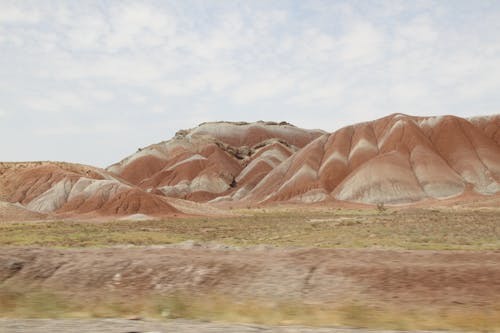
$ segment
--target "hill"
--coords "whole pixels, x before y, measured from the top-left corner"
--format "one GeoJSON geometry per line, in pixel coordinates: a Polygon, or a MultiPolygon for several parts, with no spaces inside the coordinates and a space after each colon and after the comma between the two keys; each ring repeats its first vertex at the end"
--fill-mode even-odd
{"type": "Polygon", "coordinates": [[[500,115],[466,119],[453,116],[429,117],[417,117],[400,114],[394,114],[383,118],[342,128],[332,133],[298,128],[286,122],[220,122],[204,123],[195,128],[179,131],[172,139],[143,148],[119,162],[105,169],[83,165],[60,162],[46,162],[0,163],[0,197],[3,215],[38,217],[53,214],[63,217],[133,215],[161,216],[181,213],[186,206],[190,214],[206,211],[202,206],[192,206],[185,201],[258,205],[285,202],[312,203],[316,202],[333,203],[345,202],[357,204],[408,204],[455,200],[468,201],[489,198],[500,192],[500,115]]]}

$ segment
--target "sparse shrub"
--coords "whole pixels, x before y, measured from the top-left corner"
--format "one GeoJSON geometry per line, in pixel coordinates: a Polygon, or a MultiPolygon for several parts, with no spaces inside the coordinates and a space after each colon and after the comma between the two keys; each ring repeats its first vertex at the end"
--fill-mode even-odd
{"type": "Polygon", "coordinates": [[[384,202],[380,202],[378,203],[377,204],[377,210],[380,214],[381,213],[386,211],[386,206],[385,208],[384,202]]]}

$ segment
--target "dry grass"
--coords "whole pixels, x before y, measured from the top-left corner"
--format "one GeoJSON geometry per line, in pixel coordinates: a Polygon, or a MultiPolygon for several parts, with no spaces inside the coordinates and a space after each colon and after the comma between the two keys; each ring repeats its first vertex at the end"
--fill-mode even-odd
{"type": "Polygon", "coordinates": [[[329,248],[365,248],[372,247],[414,249],[460,250],[500,250],[500,220],[496,211],[463,211],[455,212],[420,210],[401,212],[390,211],[382,212],[363,210],[311,210],[307,211],[293,210],[274,211],[250,210],[237,217],[179,218],[145,221],[73,222],[40,222],[36,223],[6,222],[0,224],[0,245],[67,247],[95,247],[121,245],[156,245],[176,243],[186,240],[211,241],[241,246],[264,244],[276,246],[299,246],[329,248]]]}
{"type": "Polygon", "coordinates": [[[466,308],[456,309],[429,310],[423,309],[413,310],[390,307],[383,308],[366,305],[362,303],[352,303],[334,307],[306,304],[294,301],[272,303],[255,300],[231,300],[219,295],[205,295],[196,297],[179,295],[166,297],[153,296],[123,299],[110,297],[106,298],[84,299],[47,291],[0,288],[0,317],[31,318],[71,318],[144,317],[165,319],[184,318],[201,320],[279,325],[338,326],[361,327],[375,329],[418,330],[455,330],[489,332],[500,332],[500,307],[479,310],[466,308]]]}

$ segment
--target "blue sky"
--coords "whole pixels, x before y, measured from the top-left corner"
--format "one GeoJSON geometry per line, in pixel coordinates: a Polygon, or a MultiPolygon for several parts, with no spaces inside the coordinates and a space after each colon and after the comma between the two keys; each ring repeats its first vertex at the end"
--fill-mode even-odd
{"type": "Polygon", "coordinates": [[[219,0],[205,1],[15,1],[1,0],[0,5],[0,161],[34,160],[61,160],[91,164],[104,167],[123,158],[142,146],[168,139],[179,129],[190,128],[204,121],[227,120],[285,120],[301,127],[332,131],[349,124],[373,119],[397,112],[418,115],[450,114],[468,116],[500,113],[500,1],[225,1],[219,0]]]}

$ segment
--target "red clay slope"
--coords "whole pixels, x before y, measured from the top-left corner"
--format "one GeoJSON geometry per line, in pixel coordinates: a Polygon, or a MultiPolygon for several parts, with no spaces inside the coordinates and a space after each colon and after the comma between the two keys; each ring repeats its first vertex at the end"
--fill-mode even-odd
{"type": "Polygon", "coordinates": [[[179,213],[170,203],[173,197],[201,202],[220,202],[229,201],[256,204],[289,201],[301,202],[342,201],[358,203],[372,203],[400,204],[458,198],[469,199],[498,194],[500,189],[500,115],[464,119],[452,116],[432,117],[414,117],[401,114],[395,114],[384,118],[343,128],[333,133],[301,129],[286,123],[231,123],[227,122],[205,123],[194,129],[179,131],[173,139],[147,147],[105,170],[77,164],[50,162],[0,163],[0,201],[3,220],[8,215],[30,216],[36,219],[48,215],[70,216],[81,215],[89,216],[145,214],[150,215],[165,215],[179,213]]]}
{"type": "Polygon", "coordinates": [[[26,163],[0,163],[0,200],[10,203],[14,203],[30,211],[40,213],[74,215],[88,214],[97,216],[106,215],[125,215],[138,214],[161,215],[179,212],[163,198],[134,187],[100,169],[76,164],[52,162],[28,162],[26,163]]]}
{"type": "Polygon", "coordinates": [[[205,201],[233,193],[237,190],[236,185],[248,183],[253,186],[261,180],[268,172],[298,150],[324,133],[323,131],[299,129],[287,123],[271,123],[267,122],[245,123],[216,122],[218,123],[205,123],[194,129],[179,131],[173,139],[144,148],[120,162],[109,167],[108,171],[148,191],[155,193],[161,192],[168,196],[200,201],[205,201]]]}
{"type": "Polygon", "coordinates": [[[414,117],[401,114],[395,114],[378,120],[346,127],[330,134],[319,131],[301,130],[288,124],[248,123],[205,123],[195,129],[182,131],[172,140],[148,147],[107,169],[148,191],[159,191],[167,195],[199,201],[223,201],[272,202],[285,201],[316,202],[330,199],[362,203],[410,203],[425,200],[439,200],[466,195],[488,195],[500,192],[500,115],[465,119],[452,116],[432,117],[414,117]]]}
{"type": "Polygon", "coordinates": [[[452,116],[434,117],[413,117],[400,114],[396,114],[374,121],[346,127],[333,133],[319,137],[271,172],[243,199],[258,201],[280,201],[294,199],[305,201],[319,201],[327,198],[362,203],[409,203],[427,199],[444,199],[467,193],[483,195],[495,194],[500,191],[500,150],[498,130],[500,123],[500,116],[485,117],[468,120],[452,116]]]}

